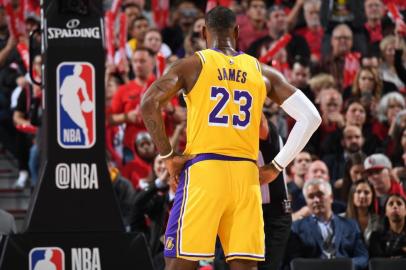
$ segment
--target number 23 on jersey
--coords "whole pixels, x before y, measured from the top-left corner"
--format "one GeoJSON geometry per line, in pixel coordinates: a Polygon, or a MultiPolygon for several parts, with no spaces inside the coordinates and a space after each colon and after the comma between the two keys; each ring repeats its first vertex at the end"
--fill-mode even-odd
{"type": "Polygon", "coordinates": [[[216,101],[217,103],[209,114],[209,126],[217,126],[228,127],[230,124],[230,118],[231,120],[231,124],[234,128],[241,129],[245,129],[249,126],[250,122],[252,102],[252,96],[248,91],[244,90],[234,90],[230,91],[223,87],[212,86],[210,90],[210,99],[216,101]],[[239,110],[238,114],[226,115],[228,114],[222,113],[227,106],[230,101],[230,95],[233,103],[238,104],[239,110]]]}

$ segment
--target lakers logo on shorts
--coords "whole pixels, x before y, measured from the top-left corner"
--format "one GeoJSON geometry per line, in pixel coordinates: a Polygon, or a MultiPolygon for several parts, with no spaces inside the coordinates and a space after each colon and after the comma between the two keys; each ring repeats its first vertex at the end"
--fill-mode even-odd
{"type": "Polygon", "coordinates": [[[174,247],[174,242],[173,244],[174,238],[172,237],[168,237],[166,238],[165,249],[168,250],[172,250],[174,247]]]}

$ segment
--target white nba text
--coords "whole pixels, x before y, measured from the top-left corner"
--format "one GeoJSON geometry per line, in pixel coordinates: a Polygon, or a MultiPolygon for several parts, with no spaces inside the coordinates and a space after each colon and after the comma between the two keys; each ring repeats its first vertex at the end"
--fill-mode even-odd
{"type": "Polygon", "coordinates": [[[72,266],[72,270],[101,270],[100,255],[99,248],[72,248],[71,251],[72,266]]]}
{"type": "Polygon", "coordinates": [[[57,188],[62,189],[99,189],[99,185],[97,175],[97,167],[95,163],[87,164],[89,163],[73,163],[69,164],[63,163],[59,163],[55,169],[55,183],[57,188]]]}
{"type": "Polygon", "coordinates": [[[80,129],[63,129],[63,138],[65,142],[71,142],[73,143],[78,142],[80,143],[82,141],[80,133],[80,129]]]}

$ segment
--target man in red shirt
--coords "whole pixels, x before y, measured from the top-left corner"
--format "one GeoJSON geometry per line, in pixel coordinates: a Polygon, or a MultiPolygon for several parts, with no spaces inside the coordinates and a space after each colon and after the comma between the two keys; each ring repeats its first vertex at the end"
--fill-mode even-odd
{"type": "Polygon", "coordinates": [[[313,1],[305,1],[303,5],[303,10],[306,26],[296,31],[297,34],[303,37],[306,41],[309,47],[311,54],[311,61],[317,63],[321,60],[321,47],[324,34],[324,30],[321,25],[320,18],[320,8],[321,2],[316,0],[313,1]]]}
{"type": "Polygon", "coordinates": [[[243,51],[247,50],[251,43],[260,38],[264,37],[268,35],[268,31],[266,23],[266,0],[252,0],[248,2],[248,8],[245,14],[237,17],[237,23],[240,27],[240,35],[238,41],[238,45],[239,49],[243,51]]]}
{"type": "Polygon", "coordinates": [[[141,98],[146,89],[155,81],[155,76],[153,75],[154,61],[154,54],[150,49],[144,48],[137,48],[132,55],[131,64],[135,74],[135,78],[131,81],[119,87],[117,91],[114,95],[111,104],[111,110],[110,123],[116,125],[124,123],[126,124],[123,142],[123,161],[125,163],[132,159],[134,151],[134,143],[137,133],[146,129],[142,120],[139,107],[141,98]]]}

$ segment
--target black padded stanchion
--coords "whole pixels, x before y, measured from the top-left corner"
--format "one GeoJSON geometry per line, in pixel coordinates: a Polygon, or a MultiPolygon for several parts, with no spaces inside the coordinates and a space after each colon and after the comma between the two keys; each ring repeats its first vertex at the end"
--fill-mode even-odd
{"type": "Polygon", "coordinates": [[[43,0],[41,22],[43,65],[42,85],[44,93],[43,105],[44,109],[43,128],[43,164],[40,170],[40,178],[32,198],[23,233],[8,236],[4,243],[0,264],[0,270],[20,269],[93,270],[140,269],[144,270],[153,269],[144,236],[125,232],[124,227],[113,191],[105,158],[104,71],[105,60],[104,37],[104,26],[101,0],[43,0]]]}

